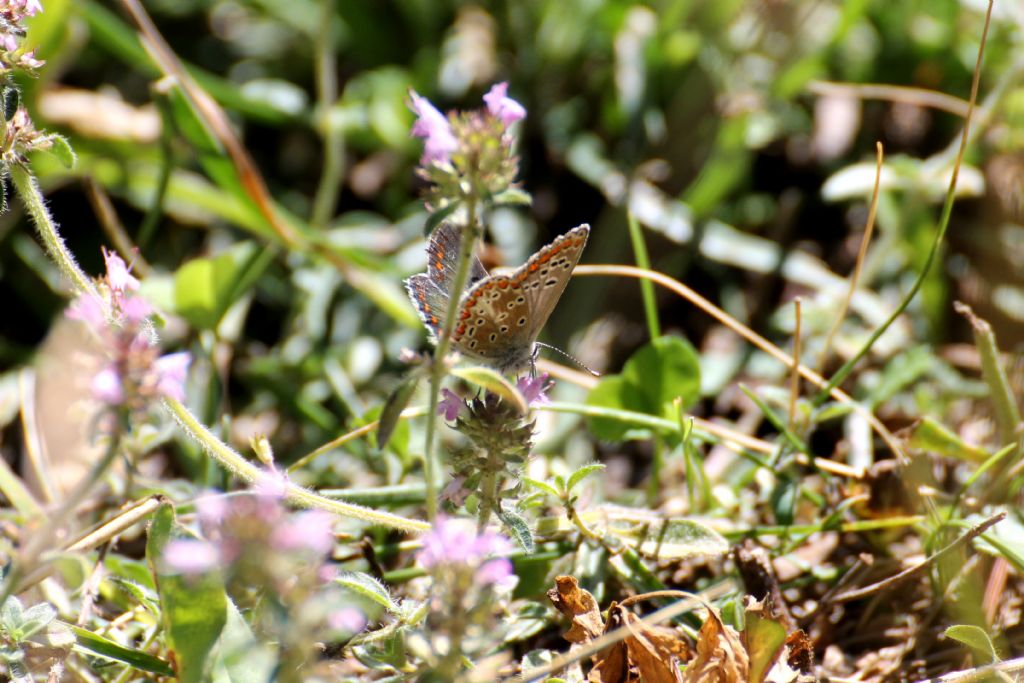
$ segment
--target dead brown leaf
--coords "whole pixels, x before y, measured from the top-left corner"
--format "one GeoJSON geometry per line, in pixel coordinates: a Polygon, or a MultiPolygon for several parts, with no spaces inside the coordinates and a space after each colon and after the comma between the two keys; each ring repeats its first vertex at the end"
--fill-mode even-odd
{"type": "Polygon", "coordinates": [[[749,663],[747,653],[741,642],[739,635],[733,628],[723,623],[715,609],[708,606],[708,616],[699,632],[696,648],[696,656],[687,666],[683,679],[684,683],[746,683],[749,676],[749,663]]]}
{"type": "Polygon", "coordinates": [[[605,630],[598,603],[591,593],[579,587],[577,579],[571,576],[557,576],[556,581],[556,588],[547,591],[548,598],[558,610],[571,619],[572,625],[564,635],[565,639],[572,643],[587,643],[601,635],[605,630]]]}

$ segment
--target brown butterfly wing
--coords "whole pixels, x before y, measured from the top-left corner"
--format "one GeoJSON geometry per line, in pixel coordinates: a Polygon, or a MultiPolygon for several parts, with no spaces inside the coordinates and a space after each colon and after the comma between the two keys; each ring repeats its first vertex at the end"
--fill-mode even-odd
{"type": "MultiPolygon", "coordinates": [[[[450,292],[455,277],[461,245],[462,233],[461,227],[449,222],[444,222],[434,230],[429,241],[427,249],[428,261],[427,273],[433,282],[445,292],[450,292]]],[[[467,290],[475,284],[488,276],[488,272],[475,254],[471,258],[469,277],[465,289],[467,290]]]]}
{"type": "Polygon", "coordinates": [[[452,339],[456,348],[469,357],[507,372],[521,370],[530,365],[537,336],[551,314],[567,283],[586,243],[590,226],[581,225],[558,238],[532,256],[528,262],[508,276],[490,276],[474,285],[460,301],[460,309],[452,339]]]}
{"type": "Polygon", "coordinates": [[[531,318],[529,301],[522,283],[518,283],[511,276],[498,275],[488,277],[469,290],[461,302],[456,326],[452,338],[453,343],[460,352],[472,359],[507,372],[521,369],[529,365],[533,342],[529,331],[531,318]]]}
{"type": "MultiPolygon", "coordinates": [[[[405,281],[405,286],[410,299],[416,308],[432,339],[436,342],[441,327],[445,318],[461,245],[461,227],[445,222],[435,229],[430,238],[427,249],[428,266],[425,273],[412,276],[405,281]]],[[[488,273],[478,258],[474,255],[471,260],[469,278],[466,286],[466,290],[487,277],[488,273]]]]}
{"type": "Polygon", "coordinates": [[[586,244],[590,229],[588,224],[583,224],[560,236],[533,256],[510,277],[522,281],[530,309],[530,323],[528,327],[531,345],[551,315],[571,277],[573,271],[586,244]]]}

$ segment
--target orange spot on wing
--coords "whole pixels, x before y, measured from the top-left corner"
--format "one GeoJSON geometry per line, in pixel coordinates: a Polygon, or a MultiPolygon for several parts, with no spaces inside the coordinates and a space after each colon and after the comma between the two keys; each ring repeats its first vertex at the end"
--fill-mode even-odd
{"type": "Polygon", "coordinates": [[[539,266],[535,263],[531,263],[529,267],[529,271],[532,272],[538,270],[539,266]]]}
{"type": "Polygon", "coordinates": [[[510,282],[506,280],[502,280],[498,282],[498,284],[499,288],[504,289],[505,289],[509,286],[510,282]]]}

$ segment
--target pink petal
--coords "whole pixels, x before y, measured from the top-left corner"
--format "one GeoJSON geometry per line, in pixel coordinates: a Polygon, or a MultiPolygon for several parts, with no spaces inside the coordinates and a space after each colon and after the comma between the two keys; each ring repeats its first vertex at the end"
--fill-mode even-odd
{"type": "Polygon", "coordinates": [[[106,328],[106,319],[102,304],[99,298],[93,294],[85,293],[78,296],[71,304],[66,311],[67,317],[84,323],[96,333],[100,333],[106,328]]]}
{"type": "Polygon", "coordinates": [[[93,378],[90,385],[91,393],[95,399],[111,405],[120,405],[124,400],[124,391],[121,377],[113,366],[108,366],[97,373],[93,378]]]}
{"type": "Polygon", "coordinates": [[[133,291],[138,289],[140,283],[135,277],[130,274],[129,269],[121,258],[116,253],[104,250],[104,256],[107,273],[107,281],[112,290],[121,292],[129,290],[133,291]]]}
{"type": "Polygon", "coordinates": [[[496,83],[483,98],[491,115],[499,119],[506,127],[526,117],[526,110],[521,104],[507,96],[508,82],[496,83]]]}
{"type": "Polygon", "coordinates": [[[278,525],[271,534],[271,546],[280,551],[310,551],[321,556],[331,550],[334,544],[333,524],[334,520],[333,516],[325,512],[317,510],[311,510],[295,514],[278,525]]]}
{"type": "Polygon", "coordinates": [[[130,296],[124,298],[121,302],[120,306],[122,314],[129,323],[136,324],[140,323],[153,312],[153,308],[147,300],[139,296],[130,296]]]}
{"type": "Polygon", "coordinates": [[[166,544],[163,553],[163,564],[168,571],[189,575],[196,575],[210,572],[218,568],[221,562],[221,555],[217,547],[208,542],[190,539],[173,539],[166,544]]]}
{"type": "Polygon", "coordinates": [[[159,394],[182,402],[185,397],[184,381],[191,358],[189,352],[179,352],[159,357],[154,364],[158,377],[156,390],[159,394]]]}
{"type": "Polygon", "coordinates": [[[452,131],[450,124],[443,114],[425,98],[410,90],[410,97],[412,101],[411,109],[416,113],[418,117],[411,130],[413,136],[424,138],[424,153],[421,159],[421,164],[426,165],[433,162],[444,163],[449,160],[450,153],[457,149],[458,143],[452,131]]]}
{"type": "Polygon", "coordinates": [[[355,633],[360,632],[365,628],[367,621],[365,616],[357,609],[353,607],[345,607],[330,613],[327,618],[328,625],[331,629],[355,633]]]}

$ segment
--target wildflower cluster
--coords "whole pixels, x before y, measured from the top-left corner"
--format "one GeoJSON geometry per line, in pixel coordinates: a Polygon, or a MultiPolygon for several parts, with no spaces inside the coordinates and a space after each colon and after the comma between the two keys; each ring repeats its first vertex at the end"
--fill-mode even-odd
{"type": "Polygon", "coordinates": [[[25,51],[20,49],[20,43],[25,31],[23,24],[25,18],[33,16],[43,9],[39,0],[0,0],[0,73],[6,76],[11,69],[16,68],[32,71],[40,67],[45,63],[35,58],[35,51],[25,51]]]}
{"type": "Polygon", "coordinates": [[[510,133],[511,125],[525,117],[526,113],[522,105],[507,96],[507,83],[498,83],[484,97],[485,109],[444,115],[427,100],[414,92],[410,93],[411,107],[418,117],[412,129],[413,135],[424,139],[424,150],[418,173],[432,185],[427,202],[437,210],[464,199],[466,192],[478,193],[486,197],[493,196],[513,186],[518,170],[517,160],[513,152],[513,139],[510,133]]]}
{"type": "Polygon", "coordinates": [[[98,293],[84,292],[69,307],[66,314],[69,318],[82,322],[97,339],[105,355],[101,367],[93,376],[90,387],[93,397],[110,406],[125,407],[133,411],[141,410],[160,397],[184,400],[184,381],[191,358],[187,352],[160,355],[148,320],[154,309],[147,300],[138,294],[140,284],[120,257],[111,252],[104,251],[107,273],[100,281],[98,293]]]}
{"type": "MultiPolygon", "coordinates": [[[[462,505],[469,495],[478,491],[486,477],[517,478],[531,451],[534,422],[519,412],[515,405],[489,392],[467,401],[459,397],[449,389],[443,389],[443,398],[438,407],[438,414],[454,424],[454,428],[470,440],[472,446],[452,453],[450,461],[454,477],[453,482],[442,494],[442,498],[456,505],[462,505]]],[[[542,405],[548,401],[546,393],[553,384],[546,373],[536,377],[524,377],[517,380],[517,387],[530,406],[542,405]]],[[[501,492],[500,485],[495,487],[495,493],[505,497],[516,495],[517,488],[501,492]]],[[[498,510],[497,500],[482,500],[481,504],[498,510]]],[[[482,498],[488,498],[488,491],[480,491],[482,498]]]]}
{"type": "Polygon", "coordinates": [[[222,572],[229,582],[241,585],[267,585],[280,590],[295,577],[296,572],[311,570],[314,576],[320,568],[319,563],[334,545],[333,518],[329,513],[317,510],[290,512],[284,503],[284,481],[278,474],[266,474],[250,492],[228,498],[219,494],[211,494],[198,499],[196,503],[199,524],[204,539],[179,539],[170,542],[165,550],[165,562],[168,569],[182,574],[193,575],[215,572],[222,572]]]}
{"type": "Polygon", "coordinates": [[[284,501],[285,478],[271,471],[249,491],[229,496],[213,493],[196,500],[197,515],[202,538],[180,538],[169,541],[163,550],[162,565],[165,572],[182,575],[192,581],[220,579],[239,606],[252,612],[255,627],[280,648],[280,660],[287,662],[292,671],[297,671],[315,659],[314,644],[329,637],[346,639],[365,628],[366,618],[352,603],[351,595],[334,584],[336,568],[325,561],[334,547],[333,516],[320,510],[290,511],[284,501]]]}
{"type": "Polygon", "coordinates": [[[518,580],[514,573],[511,561],[506,556],[511,550],[511,544],[504,536],[488,530],[478,533],[473,522],[467,519],[440,517],[433,530],[422,537],[423,546],[417,556],[418,563],[427,570],[432,580],[427,628],[433,652],[440,657],[431,666],[436,680],[449,680],[461,667],[462,657],[479,654],[493,643],[495,620],[501,598],[514,588],[518,580]]]}

